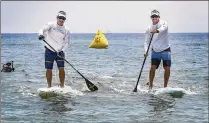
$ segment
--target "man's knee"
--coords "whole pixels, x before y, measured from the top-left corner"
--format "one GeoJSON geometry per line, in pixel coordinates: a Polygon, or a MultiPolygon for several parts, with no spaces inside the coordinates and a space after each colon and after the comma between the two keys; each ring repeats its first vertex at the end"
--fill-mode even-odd
{"type": "Polygon", "coordinates": [[[59,69],[58,67],[59,71],[64,71],[64,67],[59,67],[59,69]]]}
{"type": "Polygon", "coordinates": [[[169,66],[165,66],[164,69],[166,71],[170,71],[170,67],[169,66]]]}
{"type": "Polygon", "coordinates": [[[52,72],[52,69],[47,69],[47,72],[52,72]]]}
{"type": "Polygon", "coordinates": [[[150,72],[155,72],[155,71],[157,67],[156,65],[152,65],[150,69],[150,72]]]}

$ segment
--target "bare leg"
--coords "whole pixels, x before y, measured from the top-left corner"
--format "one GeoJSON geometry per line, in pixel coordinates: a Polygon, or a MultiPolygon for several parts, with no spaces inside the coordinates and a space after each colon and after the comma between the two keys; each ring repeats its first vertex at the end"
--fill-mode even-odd
{"type": "Polygon", "coordinates": [[[64,67],[59,67],[59,73],[60,83],[60,87],[63,88],[64,88],[64,86],[65,74],[64,67]]]}
{"type": "Polygon", "coordinates": [[[164,67],[165,70],[164,75],[164,88],[166,88],[168,84],[168,82],[170,75],[170,67],[166,66],[168,67],[164,67]]]}
{"type": "Polygon", "coordinates": [[[52,69],[47,69],[46,74],[46,75],[48,86],[49,89],[52,85],[52,69]]]}
{"type": "Polygon", "coordinates": [[[151,65],[151,67],[149,75],[149,89],[151,90],[153,86],[153,82],[155,75],[155,71],[157,66],[155,65],[151,65]]]}

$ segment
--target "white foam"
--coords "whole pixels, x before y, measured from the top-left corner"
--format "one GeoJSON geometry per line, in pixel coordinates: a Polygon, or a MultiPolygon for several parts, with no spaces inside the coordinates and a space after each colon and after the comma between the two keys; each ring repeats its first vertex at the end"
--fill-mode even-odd
{"type": "Polygon", "coordinates": [[[191,88],[189,88],[185,90],[185,93],[189,95],[193,95],[198,93],[197,92],[193,92],[189,89],[191,88]]]}
{"type": "Polygon", "coordinates": [[[59,95],[63,95],[67,94],[72,95],[78,95],[82,96],[83,94],[83,93],[77,90],[72,89],[70,86],[66,86],[63,88],[61,88],[57,86],[49,88],[40,88],[38,89],[38,93],[47,93],[48,91],[48,93],[52,92],[59,95]]]}
{"type": "Polygon", "coordinates": [[[142,86],[138,85],[137,90],[142,93],[149,93],[149,90],[146,88],[142,88],[140,87],[142,86]]]}
{"type": "Polygon", "coordinates": [[[149,93],[149,90],[147,89],[138,88],[139,91],[143,93],[149,93]]]}
{"type": "Polygon", "coordinates": [[[37,96],[36,94],[31,92],[30,88],[27,86],[20,86],[18,91],[16,92],[19,92],[24,96],[26,97],[37,96]]]}
{"type": "Polygon", "coordinates": [[[119,93],[126,94],[130,94],[130,92],[128,92],[125,90],[121,89],[113,88],[114,91],[119,93]]]}
{"type": "Polygon", "coordinates": [[[108,76],[102,76],[99,78],[110,79],[114,77],[108,76]]]}

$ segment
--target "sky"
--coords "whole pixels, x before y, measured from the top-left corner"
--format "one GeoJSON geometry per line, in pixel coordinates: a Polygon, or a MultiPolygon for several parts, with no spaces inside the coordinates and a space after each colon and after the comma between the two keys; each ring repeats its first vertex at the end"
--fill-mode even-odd
{"type": "Polygon", "coordinates": [[[1,33],[36,33],[47,23],[52,21],[56,21],[56,18],[58,11],[62,10],[67,13],[67,19],[65,23],[72,33],[96,33],[98,29],[105,33],[109,32],[112,33],[144,33],[146,29],[151,23],[150,14],[153,9],[157,9],[160,13],[162,20],[166,20],[169,28],[169,32],[177,33],[184,32],[208,32],[208,1],[1,1],[1,33]]]}

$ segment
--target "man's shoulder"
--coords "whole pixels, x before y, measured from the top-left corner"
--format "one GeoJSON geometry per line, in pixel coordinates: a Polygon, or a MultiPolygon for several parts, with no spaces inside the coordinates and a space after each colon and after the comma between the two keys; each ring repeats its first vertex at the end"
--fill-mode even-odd
{"type": "Polygon", "coordinates": [[[68,32],[69,34],[70,30],[66,25],[64,26],[65,28],[68,32]]]}
{"type": "Polygon", "coordinates": [[[146,29],[147,31],[151,30],[152,26],[153,25],[149,25],[146,29]]]}
{"type": "Polygon", "coordinates": [[[70,30],[69,29],[66,25],[65,28],[66,30],[70,30]]]}
{"type": "Polygon", "coordinates": [[[163,20],[160,20],[160,24],[167,24],[167,21],[163,20]]]}
{"type": "Polygon", "coordinates": [[[52,26],[56,24],[56,22],[52,21],[51,21],[47,23],[48,25],[52,26]]]}

